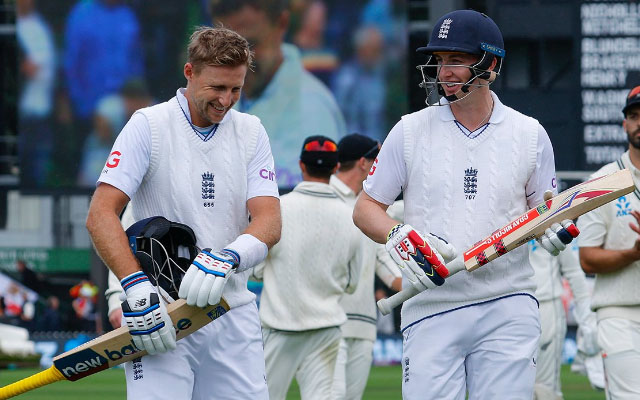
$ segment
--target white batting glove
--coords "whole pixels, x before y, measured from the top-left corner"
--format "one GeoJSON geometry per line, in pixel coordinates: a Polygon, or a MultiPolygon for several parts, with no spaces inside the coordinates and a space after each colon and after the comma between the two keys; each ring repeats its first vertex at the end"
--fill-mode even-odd
{"type": "Polygon", "coordinates": [[[171,320],[167,312],[165,304],[159,298],[158,294],[146,275],[142,272],[137,272],[121,279],[121,284],[125,292],[126,300],[122,302],[122,308],[124,321],[129,330],[136,347],[141,350],[146,350],[150,355],[167,352],[176,348],[176,333],[171,320]]]}
{"type": "Polygon", "coordinates": [[[575,237],[579,236],[579,231],[575,224],[571,220],[567,219],[559,223],[554,223],[551,227],[546,229],[544,234],[539,238],[537,240],[542,247],[553,256],[557,256],[562,251],[566,248],[567,244],[571,243],[575,237]]]}
{"type": "Polygon", "coordinates": [[[449,271],[444,264],[456,256],[456,251],[453,246],[437,236],[429,234],[422,234],[415,230],[410,225],[398,224],[392,228],[388,235],[387,241],[385,246],[391,257],[399,266],[402,273],[416,290],[422,291],[442,285],[445,278],[449,275],[449,271]]]}
{"type": "Polygon", "coordinates": [[[185,299],[187,304],[202,307],[208,304],[214,305],[220,302],[224,287],[231,273],[235,271],[240,262],[239,256],[234,250],[224,249],[218,252],[211,252],[210,249],[203,249],[196,257],[187,271],[181,283],[179,290],[179,297],[185,299]]]}

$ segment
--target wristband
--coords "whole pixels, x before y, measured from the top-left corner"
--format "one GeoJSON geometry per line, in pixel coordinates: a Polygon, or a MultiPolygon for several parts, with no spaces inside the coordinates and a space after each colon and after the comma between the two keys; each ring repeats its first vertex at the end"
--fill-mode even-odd
{"type": "Polygon", "coordinates": [[[267,245],[251,234],[242,234],[234,241],[225,247],[225,249],[233,251],[239,255],[239,264],[237,268],[237,272],[241,272],[255,266],[266,258],[268,251],[267,245]]]}

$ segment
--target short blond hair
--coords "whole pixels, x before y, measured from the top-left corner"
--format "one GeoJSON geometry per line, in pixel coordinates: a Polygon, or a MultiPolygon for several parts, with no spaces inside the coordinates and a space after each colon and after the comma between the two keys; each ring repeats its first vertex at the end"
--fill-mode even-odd
{"type": "Polygon", "coordinates": [[[245,65],[250,69],[253,61],[253,54],[246,39],[237,33],[229,29],[221,27],[206,27],[202,26],[197,28],[190,37],[188,48],[188,62],[192,64],[197,73],[206,65],[213,66],[226,66],[233,67],[245,65]]]}

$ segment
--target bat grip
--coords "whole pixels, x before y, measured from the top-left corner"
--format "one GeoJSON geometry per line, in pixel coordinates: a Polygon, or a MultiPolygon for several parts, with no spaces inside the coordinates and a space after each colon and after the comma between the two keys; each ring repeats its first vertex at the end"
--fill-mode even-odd
{"type": "MultiPolygon", "coordinates": [[[[406,288],[388,298],[382,299],[377,302],[378,308],[383,315],[387,315],[396,307],[400,305],[405,301],[413,297],[420,292],[412,286],[406,288]]],[[[464,259],[460,256],[446,264],[446,266],[449,271],[449,277],[465,269],[464,259]]]]}
{"type": "Polygon", "coordinates": [[[396,293],[388,298],[381,299],[377,303],[378,308],[383,315],[390,314],[393,309],[414,296],[420,292],[411,286],[410,286],[396,293]]]}
{"type": "Polygon", "coordinates": [[[52,365],[50,368],[11,384],[0,388],[0,400],[7,399],[29,391],[54,382],[65,379],[63,375],[52,365]]]}

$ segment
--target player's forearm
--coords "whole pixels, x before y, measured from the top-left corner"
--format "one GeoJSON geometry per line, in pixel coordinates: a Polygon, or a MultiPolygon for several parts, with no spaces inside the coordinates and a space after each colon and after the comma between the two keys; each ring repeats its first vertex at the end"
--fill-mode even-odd
{"type": "Polygon", "coordinates": [[[608,273],[615,272],[624,268],[636,261],[640,259],[640,252],[634,249],[616,250],[608,249],[604,249],[596,247],[580,247],[580,261],[583,271],[590,274],[599,273],[608,273]]]}
{"type": "Polygon", "coordinates": [[[388,233],[398,222],[391,218],[386,212],[386,206],[376,201],[366,194],[362,192],[358,199],[354,208],[353,216],[353,220],[356,226],[366,235],[374,241],[382,244],[386,243],[388,233]]]}
{"type": "Polygon", "coordinates": [[[244,232],[253,236],[262,242],[266,244],[268,248],[273,247],[280,239],[282,223],[279,199],[272,197],[263,196],[265,197],[253,198],[248,201],[248,206],[251,216],[251,222],[244,232]]]}
{"type": "Polygon", "coordinates": [[[129,249],[129,245],[117,214],[114,212],[96,206],[92,203],[87,219],[86,226],[97,253],[103,261],[116,276],[120,280],[133,273],[140,270],[139,264],[129,249]]]}

